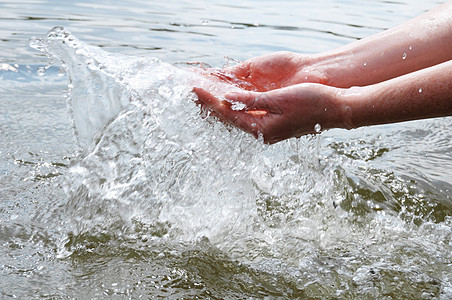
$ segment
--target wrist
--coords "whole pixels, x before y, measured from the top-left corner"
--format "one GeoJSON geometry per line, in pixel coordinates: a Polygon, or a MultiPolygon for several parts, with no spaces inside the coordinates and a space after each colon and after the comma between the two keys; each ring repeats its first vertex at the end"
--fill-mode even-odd
{"type": "Polygon", "coordinates": [[[342,51],[339,49],[312,56],[308,71],[315,73],[322,79],[319,83],[338,88],[348,88],[354,85],[357,85],[358,79],[356,75],[360,68],[351,58],[351,52],[342,51]]]}
{"type": "Polygon", "coordinates": [[[353,112],[352,110],[362,97],[361,88],[354,87],[346,89],[333,87],[324,85],[315,85],[317,88],[316,104],[312,106],[317,108],[312,113],[314,123],[320,124],[323,129],[343,128],[348,129],[356,128],[353,112]]]}
{"type": "Polygon", "coordinates": [[[367,87],[358,87],[354,86],[349,88],[343,89],[339,89],[337,97],[338,108],[340,117],[339,128],[351,129],[356,128],[362,126],[359,124],[360,106],[362,105],[367,94],[367,87]]]}

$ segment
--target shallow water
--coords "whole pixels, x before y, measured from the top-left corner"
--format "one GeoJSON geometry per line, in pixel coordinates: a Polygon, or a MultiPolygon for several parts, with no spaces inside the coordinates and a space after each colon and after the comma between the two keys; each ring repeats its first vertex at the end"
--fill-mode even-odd
{"type": "Polygon", "coordinates": [[[312,53],[326,50],[396,25],[440,3],[435,1],[368,1],[365,6],[357,1],[278,1],[243,1],[233,6],[224,1],[168,1],[158,4],[127,0],[115,5],[105,1],[78,1],[62,5],[55,1],[1,2],[0,115],[0,268],[0,291],[3,298],[238,298],[313,298],[448,299],[452,297],[452,174],[450,117],[351,130],[334,130],[266,147],[248,135],[201,117],[190,92],[193,81],[200,80],[179,62],[201,61],[217,67],[229,62],[224,56],[239,60],[280,49],[312,53]],[[32,46],[46,51],[38,52],[27,45],[33,35],[32,46]],[[58,24],[66,28],[56,28],[46,36],[46,32],[58,24]]]}

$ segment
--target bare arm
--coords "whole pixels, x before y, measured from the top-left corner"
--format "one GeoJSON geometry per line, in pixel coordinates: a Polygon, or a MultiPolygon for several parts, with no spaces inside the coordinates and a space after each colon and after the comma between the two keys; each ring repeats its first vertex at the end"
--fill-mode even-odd
{"type": "Polygon", "coordinates": [[[219,117],[256,136],[262,135],[266,143],[274,143],[284,139],[314,132],[314,124],[320,124],[323,129],[334,128],[353,128],[364,126],[443,116],[452,116],[452,0],[437,8],[406,23],[381,33],[328,52],[313,56],[305,56],[289,52],[281,52],[251,59],[237,66],[208,74],[213,76],[212,85],[224,84],[220,92],[198,88],[194,89],[200,103],[216,112],[219,117]],[[242,110],[232,109],[231,103],[243,102],[242,110]]]}
{"type": "Polygon", "coordinates": [[[353,128],[362,126],[388,123],[445,116],[452,116],[452,60],[447,62],[380,83],[364,87],[356,87],[342,90],[339,94],[342,105],[343,117],[343,123],[346,127],[353,128]]]}
{"type": "Polygon", "coordinates": [[[396,27],[333,50],[315,55],[306,55],[290,52],[278,52],[252,58],[236,66],[223,69],[215,69],[207,70],[205,76],[212,77],[247,90],[263,92],[304,82],[319,83],[336,87],[364,86],[380,82],[412,72],[438,64],[452,59],[452,0],[437,8],[396,27]]]}
{"type": "Polygon", "coordinates": [[[265,92],[258,92],[248,91],[227,93],[224,98],[246,104],[242,109],[230,109],[231,105],[225,100],[220,99],[202,89],[195,89],[204,106],[210,108],[216,112],[219,117],[256,136],[262,135],[266,143],[275,143],[285,139],[315,132],[314,128],[315,124],[320,124],[323,129],[336,128],[355,128],[364,126],[452,115],[452,60],[441,64],[369,86],[361,87],[339,88],[313,83],[303,83],[265,92]]]}
{"type": "Polygon", "coordinates": [[[438,7],[403,24],[380,33],[328,52],[313,56],[310,68],[313,72],[321,72],[326,79],[326,85],[338,87],[363,86],[380,82],[447,61],[452,59],[452,0],[438,7]]]}

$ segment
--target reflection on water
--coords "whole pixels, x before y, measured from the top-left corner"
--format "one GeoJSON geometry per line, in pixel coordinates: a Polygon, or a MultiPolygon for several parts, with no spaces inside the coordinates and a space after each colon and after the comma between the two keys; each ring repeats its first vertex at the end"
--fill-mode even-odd
{"type": "MultiPolygon", "coordinates": [[[[1,67],[2,90],[9,91],[1,117],[0,132],[4,133],[0,159],[2,201],[0,207],[1,297],[35,298],[147,298],[154,297],[177,298],[364,298],[447,299],[452,296],[452,203],[450,118],[439,119],[347,131],[333,130],[268,146],[240,131],[227,127],[208,116],[202,117],[190,91],[194,83],[203,80],[189,70],[170,65],[155,57],[114,54],[86,44],[58,26],[43,39],[32,39],[32,46],[51,56],[58,67],[9,63],[1,67]],[[73,128],[80,150],[74,150],[70,123],[62,94],[65,88],[73,128]],[[19,98],[28,88],[31,99],[19,98]],[[62,78],[60,69],[69,75],[62,78]]],[[[228,19],[233,26],[291,35],[295,31],[313,33],[313,40],[325,35],[332,39],[317,47],[326,47],[342,38],[360,35],[333,27],[327,22],[318,22],[310,31],[307,23],[302,26],[272,21],[272,1],[259,8],[268,22],[228,19]]],[[[160,37],[206,27],[203,37],[215,36],[211,31],[228,23],[221,17],[212,15],[196,26],[163,24],[146,21],[156,27],[174,26],[173,31],[162,31],[160,37]]],[[[250,1],[236,8],[217,2],[210,5],[240,11],[252,6],[250,1]]],[[[113,9],[100,3],[76,2],[73,6],[113,9]]],[[[340,14],[334,24],[347,27],[349,17],[340,14]]],[[[382,27],[370,23],[365,32],[382,27]]],[[[376,10],[382,2],[373,1],[371,6],[376,10]]],[[[359,25],[365,22],[358,17],[352,21],[359,25]]],[[[331,7],[334,12],[346,6],[331,7]]]]}

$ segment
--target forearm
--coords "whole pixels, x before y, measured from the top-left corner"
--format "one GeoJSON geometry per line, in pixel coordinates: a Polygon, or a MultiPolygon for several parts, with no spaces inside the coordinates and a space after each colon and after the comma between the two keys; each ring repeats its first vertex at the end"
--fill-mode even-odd
{"type": "Polygon", "coordinates": [[[349,128],[354,128],[362,126],[381,124],[428,118],[447,116],[452,116],[452,60],[444,63],[380,83],[364,87],[355,87],[343,90],[339,93],[341,101],[344,123],[349,128]]]}
{"type": "Polygon", "coordinates": [[[362,86],[377,83],[444,62],[452,59],[452,0],[408,22],[378,34],[368,37],[345,46],[313,57],[313,70],[321,70],[327,79],[327,85],[339,87],[362,86]]]}

